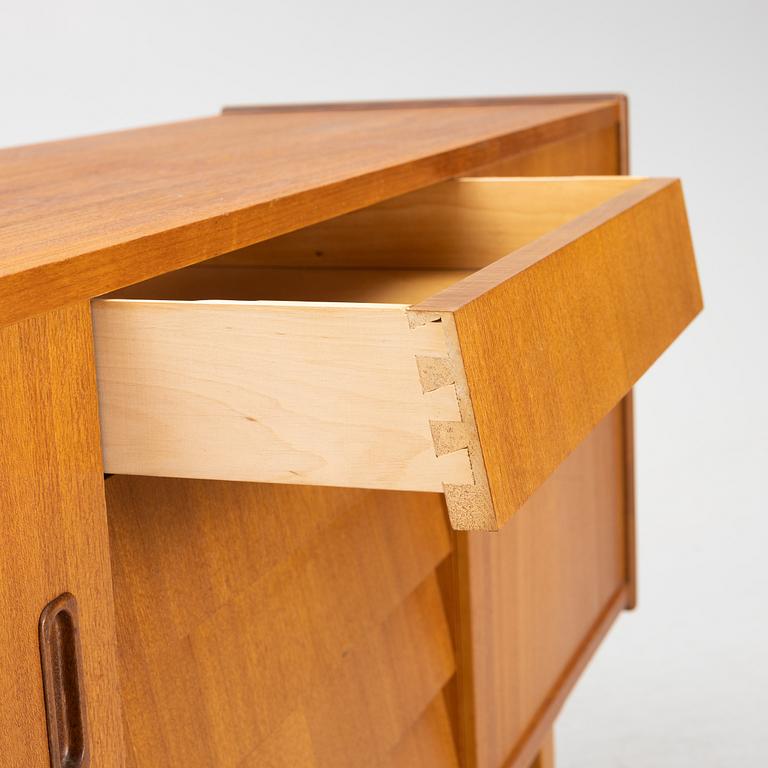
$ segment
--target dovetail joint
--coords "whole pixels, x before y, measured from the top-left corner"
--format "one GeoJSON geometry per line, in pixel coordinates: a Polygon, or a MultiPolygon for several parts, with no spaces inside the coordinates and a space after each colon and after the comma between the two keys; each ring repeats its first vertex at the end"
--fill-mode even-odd
{"type": "Polygon", "coordinates": [[[455,484],[448,481],[444,482],[444,491],[452,526],[457,530],[466,529],[494,530],[498,527],[489,488],[472,406],[463,369],[463,364],[454,321],[451,314],[412,311],[408,313],[410,328],[415,329],[428,323],[439,322],[443,330],[446,346],[445,356],[416,356],[416,363],[422,390],[425,395],[443,387],[452,387],[456,398],[460,421],[430,420],[430,426],[436,457],[466,449],[473,484],[455,484]]]}

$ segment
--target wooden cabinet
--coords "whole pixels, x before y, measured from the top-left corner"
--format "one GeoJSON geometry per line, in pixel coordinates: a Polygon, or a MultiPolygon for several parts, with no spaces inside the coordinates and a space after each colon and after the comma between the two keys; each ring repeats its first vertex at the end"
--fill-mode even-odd
{"type": "Polygon", "coordinates": [[[339,766],[513,768],[552,764],[551,727],[561,704],[616,615],[635,602],[631,386],[702,308],[680,182],[626,177],[626,102],[618,95],[449,102],[231,109],[216,118],[0,152],[0,167],[15,189],[0,223],[0,312],[3,377],[2,515],[11,534],[0,558],[6,578],[0,596],[8,617],[0,644],[0,669],[18,691],[0,705],[0,719],[13,735],[10,765],[47,765],[48,753],[36,622],[46,603],[65,591],[77,598],[83,673],[76,685],[87,706],[92,766],[339,766]]]}

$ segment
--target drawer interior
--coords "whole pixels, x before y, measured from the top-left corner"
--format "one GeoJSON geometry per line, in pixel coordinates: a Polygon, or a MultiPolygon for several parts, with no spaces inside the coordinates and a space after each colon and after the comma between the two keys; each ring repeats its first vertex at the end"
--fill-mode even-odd
{"type": "Polygon", "coordinates": [[[211,300],[328,302],[417,304],[639,183],[638,177],[568,177],[564,178],[464,178],[433,186],[125,288],[110,294],[109,298],[152,300],[211,300]]]}

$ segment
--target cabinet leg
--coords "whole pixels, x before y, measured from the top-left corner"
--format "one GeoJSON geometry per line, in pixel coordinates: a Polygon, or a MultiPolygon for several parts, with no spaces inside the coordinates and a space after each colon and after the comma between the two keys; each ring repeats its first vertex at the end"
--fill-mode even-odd
{"type": "Polygon", "coordinates": [[[555,764],[554,747],[554,735],[553,730],[550,730],[537,756],[531,765],[531,768],[554,768],[555,764]]]}

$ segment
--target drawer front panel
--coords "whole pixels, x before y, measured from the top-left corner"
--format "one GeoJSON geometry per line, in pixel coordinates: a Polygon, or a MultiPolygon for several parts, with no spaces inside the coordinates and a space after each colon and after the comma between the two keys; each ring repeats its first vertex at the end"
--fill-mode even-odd
{"type": "MultiPolygon", "coordinates": [[[[680,182],[646,180],[412,308],[414,315],[436,316],[454,325],[461,364],[487,479],[490,519],[476,527],[498,527],[510,518],[588,433],[621,399],[703,307],[680,182]]],[[[477,465],[481,457],[470,447],[470,460],[477,465]]]]}

